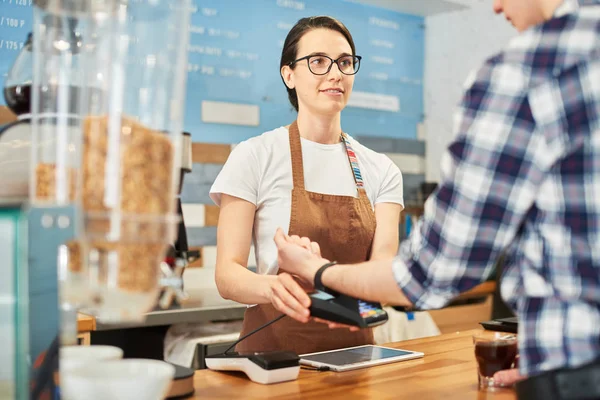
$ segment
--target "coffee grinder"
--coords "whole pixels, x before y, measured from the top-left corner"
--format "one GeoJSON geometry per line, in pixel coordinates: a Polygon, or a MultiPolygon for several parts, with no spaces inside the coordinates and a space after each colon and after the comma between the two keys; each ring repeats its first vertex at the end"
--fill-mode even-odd
{"type": "Polygon", "coordinates": [[[187,266],[198,259],[200,256],[199,250],[190,250],[188,245],[186,228],[185,223],[180,196],[182,191],[185,174],[192,172],[192,143],[191,134],[187,132],[182,132],[182,155],[180,171],[180,176],[176,201],[177,203],[177,210],[180,220],[178,226],[176,239],[172,247],[170,246],[166,259],[161,265],[162,278],[161,281],[162,291],[159,302],[159,307],[163,309],[169,308],[173,305],[178,305],[188,298],[183,286],[183,274],[187,266]]]}

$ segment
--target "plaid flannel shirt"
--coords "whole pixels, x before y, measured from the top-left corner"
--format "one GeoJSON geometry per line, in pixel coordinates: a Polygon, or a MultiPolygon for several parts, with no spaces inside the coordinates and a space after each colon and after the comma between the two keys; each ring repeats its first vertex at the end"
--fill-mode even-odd
{"type": "Polygon", "coordinates": [[[519,322],[520,373],[531,375],[556,368],[577,366],[600,357],[600,1],[579,1],[581,7],[529,29],[510,42],[506,50],[488,60],[469,81],[455,123],[455,136],[442,161],[442,177],[437,190],[426,202],[424,215],[402,247],[393,264],[394,274],[400,288],[418,309],[441,308],[461,292],[468,290],[488,278],[499,255],[505,251],[509,260],[502,275],[501,294],[517,313],[519,322]]]}

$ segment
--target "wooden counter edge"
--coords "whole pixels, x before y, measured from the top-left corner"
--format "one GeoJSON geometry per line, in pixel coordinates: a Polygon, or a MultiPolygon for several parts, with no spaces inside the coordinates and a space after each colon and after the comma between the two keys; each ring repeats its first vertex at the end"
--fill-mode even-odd
{"type": "Polygon", "coordinates": [[[78,333],[84,333],[96,330],[96,321],[95,317],[85,314],[81,313],[77,313],[77,321],[78,333]]]}
{"type": "Polygon", "coordinates": [[[455,299],[459,300],[480,297],[484,297],[490,295],[494,293],[496,289],[496,281],[486,281],[476,286],[472,289],[468,291],[462,293],[455,299]]]}

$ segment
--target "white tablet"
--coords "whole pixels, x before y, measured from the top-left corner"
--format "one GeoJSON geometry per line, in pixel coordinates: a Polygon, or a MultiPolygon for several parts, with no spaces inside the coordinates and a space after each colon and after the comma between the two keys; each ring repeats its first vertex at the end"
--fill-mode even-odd
{"type": "Polygon", "coordinates": [[[317,367],[327,367],[331,370],[339,372],[362,368],[418,358],[422,358],[425,354],[418,352],[372,345],[364,345],[360,346],[328,351],[306,354],[300,356],[300,363],[306,365],[317,367]]]}

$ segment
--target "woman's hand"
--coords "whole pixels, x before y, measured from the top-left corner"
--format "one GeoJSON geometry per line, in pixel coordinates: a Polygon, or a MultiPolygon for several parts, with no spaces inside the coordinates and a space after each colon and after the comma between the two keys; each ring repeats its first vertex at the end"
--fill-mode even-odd
{"type": "Polygon", "coordinates": [[[353,332],[358,331],[361,329],[359,327],[343,324],[317,318],[313,318],[314,321],[320,323],[327,324],[330,329],[348,329],[353,332]]]}
{"type": "MultiPolygon", "coordinates": [[[[281,269],[285,269],[296,274],[293,279],[298,279],[302,284],[305,290],[310,290],[312,287],[312,281],[306,280],[307,276],[309,279],[315,274],[307,274],[302,269],[308,265],[319,267],[328,261],[322,258],[319,245],[308,238],[295,235],[289,236],[283,233],[282,229],[278,229],[275,237],[275,241],[278,247],[279,253],[279,265],[281,269]]],[[[360,328],[353,326],[338,323],[317,318],[313,318],[313,320],[320,323],[327,324],[330,329],[348,329],[351,331],[358,331],[360,328]]],[[[302,322],[308,322],[308,317],[304,320],[303,315],[309,315],[310,298],[304,293],[309,301],[304,310],[300,309],[294,309],[295,315],[301,315],[302,319],[297,318],[287,312],[285,313],[302,322]]],[[[302,301],[301,304],[307,304],[302,301]]]]}
{"type": "Polygon", "coordinates": [[[360,328],[353,326],[332,322],[318,318],[311,318],[309,313],[310,299],[306,292],[306,287],[303,287],[297,279],[286,273],[280,273],[271,284],[270,289],[270,296],[271,304],[279,311],[300,322],[306,323],[311,319],[317,322],[325,324],[331,329],[348,329],[351,331],[358,331],[360,328]]]}
{"type": "MultiPolygon", "coordinates": [[[[282,312],[294,319],[301,322],[308,322],[310,318],[310,314],[309,309],[311,301],[306,292],[313,290],[312,282],[309,282],[296,275],[291,275],[285,271],[278,274],[276,279],[271,282],[269,298],[272,304],[277,310],[282,312]]],[[[320,249],[317,243],[312,242],[307,238],[302,238],[296,235],[289,236],[284,234],[279,228],[278,234],[284,241],[301,252],[309,254],[313,257],[320,258],[320,249]]]]}
{"type": "MultiPolygon", "coordinates": [[[[287,243],[301,247],[309,251],[317,258],[321,258],[320,246],[316,242],[312,242],[309,238],[305,237],[300,237],[296,235],[286,236],[288,235],[280,235],[279,230],[277,234],[284,238],[287,243]]],[[[359,331],[360,328],[353,326],[338,323],[318,318],[312,318],[313,321],[325,324],[331,329],[348,329],[351,331],[359,331]]],[[[305,290],[313,289],[312,284],[300,278],[300,283],[305,290]]]]}
{"type": "Polygon", "coordinates": [[[304,288],[288,273],[279,273],[270,283],[268,297],[274,308],[296,320],[304,323],[309,321],[310,315],[308,308],[311,302],[304,288]]]}

